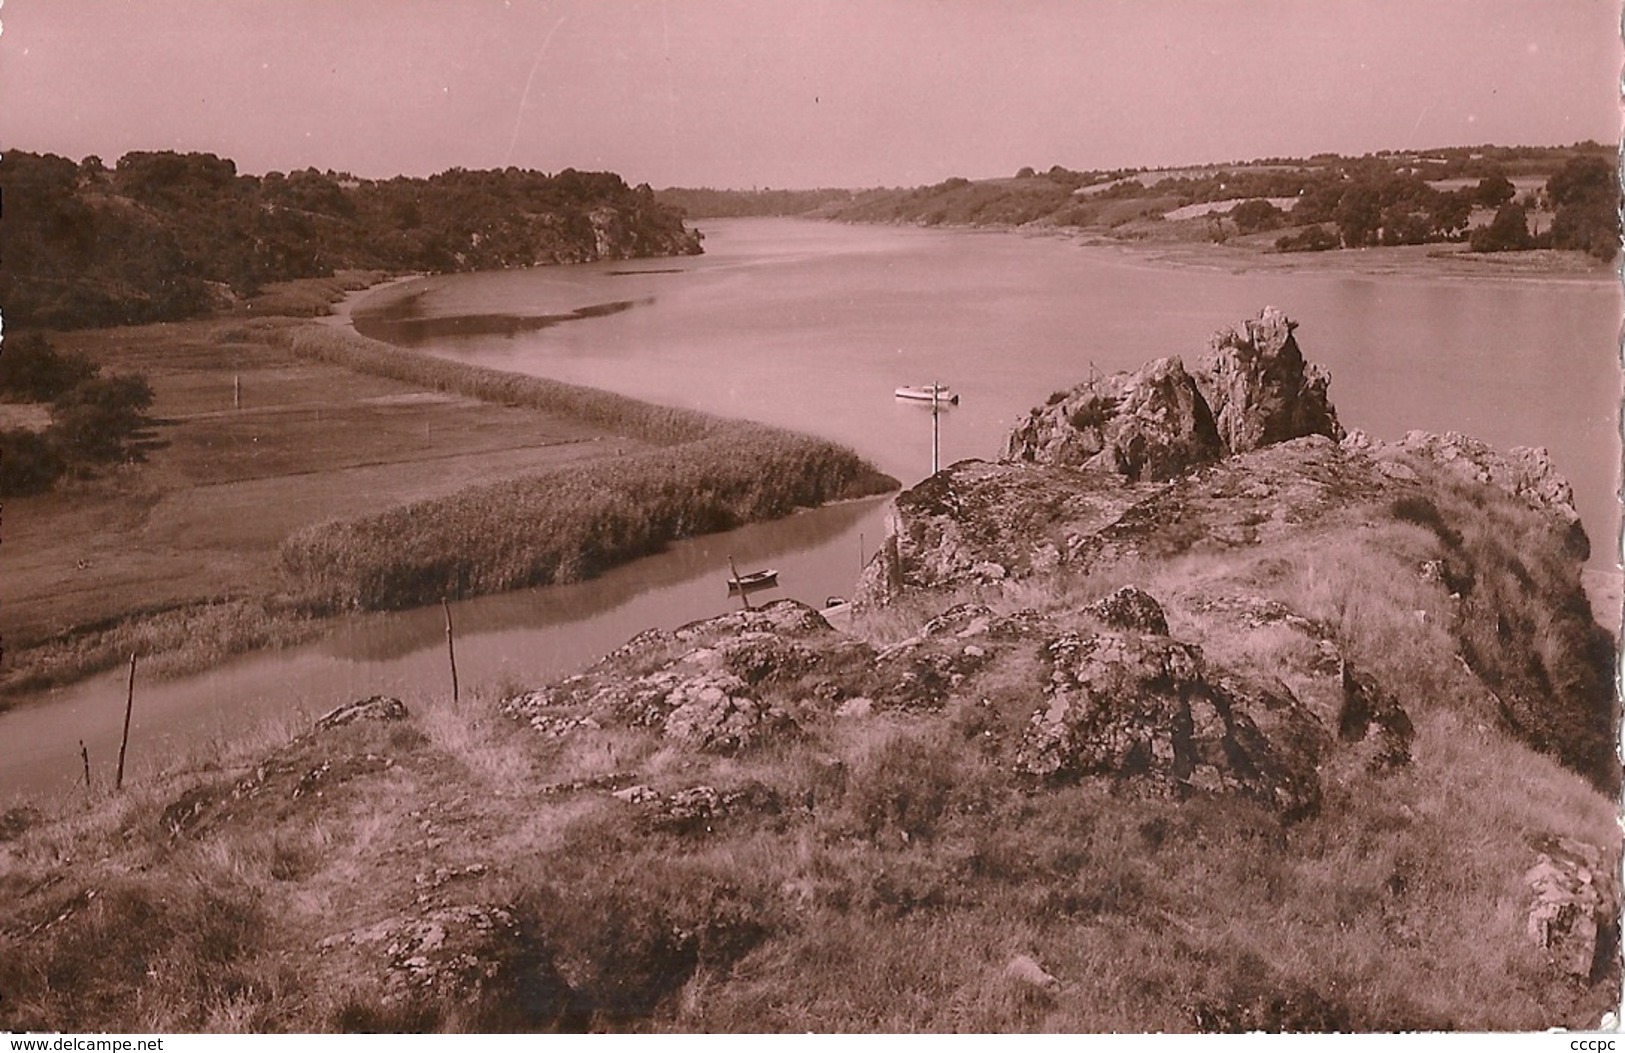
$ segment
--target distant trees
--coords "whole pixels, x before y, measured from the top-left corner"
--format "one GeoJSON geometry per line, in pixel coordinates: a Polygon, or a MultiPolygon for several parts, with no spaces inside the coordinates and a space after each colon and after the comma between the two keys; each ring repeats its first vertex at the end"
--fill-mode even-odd
{"type": "Polygon", "coordinates": [[[1501,172],[1497,171],[1481,178],[1474,192],[1477,202],[1485,208],[1498,208],[1512,200],[1516,192],[1514,184],[1501,172]]]}
{"type": "Polygon", "coordinates": [[[1261,198],[1255,198],[1239,203],[1230,213],[1230,217],[1240,232],[1249,233],[1274,229],[1282,225],[1284,212],[1269,201],[1261,198]]]}
{"type": "Polygon", "coordinates": [[[1545,192],[1556,212],[1550,234],[1552,247],[1581,250],[1603,260],[1612,260],[1620,249],[1620,196],[1618,178],[1613,164],[1608,158],[1596,155],[1573,158],[1548,180],[1545,192]]]}
{"type": "Polygon", "coordinates": [[[648,188],[632,189],[616,174],[564,169],[554,176],[515,168],[490,173],[455,169],[427,179],[364,180],[315,168],[258,176],[239,174],[233,161],[210,154],[143,151],[128,153],[109,169],[93,156],[78,164],[54,155],[7,151],[0,175],[8,208],[0,216],[6,263],[0,270],[0,295],[7,321],[48,328],[137,323],[195,315],[231,292],[251,296],[266,282],[327,275],[342,267],[432,271],[487,268],[597,258],[605,226],[615,252],[633,256],[698,250],[698,238],[683,229],[680,213],[658,202],[648,188]]]}
{"type": "Polygon", "coordinates": [[[1473,252],[1491,252],[1530,249],[1534,243],[1529,231],[1526,212],[1522,206],[1511,201],[1500,207],[1489,225],[1474,230],[1469,239],[1469,246],[1473,252]]]}
{"type": "Polygon", "coordinates": [[[1276,240],[1275,247],[1278,252],[1298,252],[1325,251],[1339,248],[1340,242],[1337,234],[1320,224],[1312,224],[1293,234],[1284,235],[1276,240]]]}

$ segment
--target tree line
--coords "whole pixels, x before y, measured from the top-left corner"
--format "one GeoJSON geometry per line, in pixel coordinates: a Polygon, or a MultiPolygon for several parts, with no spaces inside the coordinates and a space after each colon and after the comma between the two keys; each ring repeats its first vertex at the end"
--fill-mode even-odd
{"type": "Polygon", "coordinates": [[[684,228],[679,212],[658,203],[647,185],[632,188],[614,173],[565,170],[553,175],[512,167],[498,171],[449,170],[430,177],[366,180],[328,170],[240,174],[231,160],[205,153],[131,152],[109,167],[94,155],[77,162],[55,155],[9,150],[0,164],[0,298],[10,322],[27,327],[63,328],[169,320],[197,314],[223,298],[253,296],[268,282],[330,275],[341,268],[436,272],[700,252],[699,236],[684,228]]]}

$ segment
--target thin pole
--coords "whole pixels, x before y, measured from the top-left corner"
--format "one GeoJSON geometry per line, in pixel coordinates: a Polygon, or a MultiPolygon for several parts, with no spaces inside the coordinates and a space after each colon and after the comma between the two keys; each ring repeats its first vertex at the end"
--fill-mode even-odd
{"type": "Polygon", "coordinates": [[[127,702],[120,748],[119,752],[115,786],[115,790],[121,790],[133,707],[133,690],[135,678],[137,656],[133,652],[130,658],[127,691],[127,702]]]}
{"type": "Polygon", "coordinates": [[[859,539],[860,543],[860,554],[859,567],[860,573],[864,566],[865,544],[864,534],[860,531],[859,539]]]}
{"type": "Polygon", "coordinates": [[[938,384],[933,382],[932,389],[932,475],[936,474],[939,470],[939,419],[938,384]]]}
{"type": "Polygon", "coordinates": [[[234,409],[241,409],[241,389],[240,374],[234,374],[234,409]]]}
{"type": "Polygon", "coordinates": [[[740,595],[744,610],[751,610],[751,605],[748,597],[748,593],[734,563],[733,557],[729,555],[728,560],[734,583],[740,595]]]}
{"type": "Polygon", "coordinates": [[[91,786],[91,777],[90,764],[88,756],[88,750],[82,738],[79,742],[83,764],[83,773],[85,785],[88,791],[91,786]]]}
{"type": "Polygon", "coordinates": [[[447,646],[453,696],[454,703],[458,701],[459,695],[458,679],[455,658],[454,635],[452,618],[447,599],[443,597],[442,604],[445,616],[447,646]]]}

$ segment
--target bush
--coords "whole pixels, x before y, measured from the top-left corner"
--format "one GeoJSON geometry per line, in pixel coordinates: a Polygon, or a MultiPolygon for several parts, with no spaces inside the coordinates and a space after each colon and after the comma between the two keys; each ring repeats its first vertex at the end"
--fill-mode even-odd
{"type": "Polygon", "coordinates": [[[95,376],[98,368],[81,354],[59,354],[42,335],[28,333],[2,341],[0,345],[0,395],[17,401],[46,402],[54,400],[79,384],[95,376]]]}
{"type": "Polygon", "coordinates": [[[146,423],[144,412],[151,405],[154,395],[145,378],[139,375],[117,375],[106,377],[94,377],[79,384],[53,402],[53,422],[47,434],[72,460],[111,461],[127,455],[129,441],[146,423]]]}
{"type": "Polygon", "coordinates": [[[1338,237],[1323,225],[1315,224],[1304,229],[1295,234],[1282,236],[1276,240],[1275,247],[1278,252],[1315,252],[1336,249],[1340,244],[1338,237]]]}
{"type": "Polygon", "coordinates": [[[65,463],[53,444],[41,435],[25,429],[7,429],[0,432],[0,497],[24,496],[41,493],[49,489],[65,470],[65,463]]]}
{"type": "Polygon", "coordinates": [[[1474,252],[1490,252],[1524,250],[1532,247],[1533,241],[1528,229],[1526,214],[1522,206],[1509,202],[1498,209],[1494,218],[1488,226],[1475,229],[1469,237],[1469,247],[1474,252]]]}
{"type": "Polygon", "coordinates": [[[1269,201],[1261,198],[1256,198],[1242,202],[1231,211],[1230,217],[1240,231],[1246,233],[1275,229],[1282,225],[1284,213],[1269,201]]]}

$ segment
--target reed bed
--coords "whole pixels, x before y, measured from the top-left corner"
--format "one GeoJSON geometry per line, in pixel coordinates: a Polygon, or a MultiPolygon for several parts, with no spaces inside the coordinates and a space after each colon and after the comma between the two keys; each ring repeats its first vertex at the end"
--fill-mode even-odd
{"type": "Polygon", "coordinates": [[[591,388],[441,359],[365,337],[353,331],[326,326],[307,326],[288,331],[289,349],[296,355],[446,393],[455,393],[484,401],[561,415],[610,431],[659,445],[691,442],[719,432],[750,426],[692,410],[661,406],[591,388]]]}
{"type": "Polygon", "coordinates": [[[280,562],[301,605],[317,611],[400,609],[458,597],[581,580],[620,563],[657,551],[669,541],[787,515],[799,507],[887,492],[899,485],[850,450],[832,443],[755,423],[730,421],[693,411],[658,406],[592,389],[430,358],[338,329],[294,331],[291,343],[294,353],[439,390],[553,413],[657,444],[656,448],[467,488],[446,497],[421,501],[354,518],[314,525],[293,535],[281,547],[280,562]]]}

